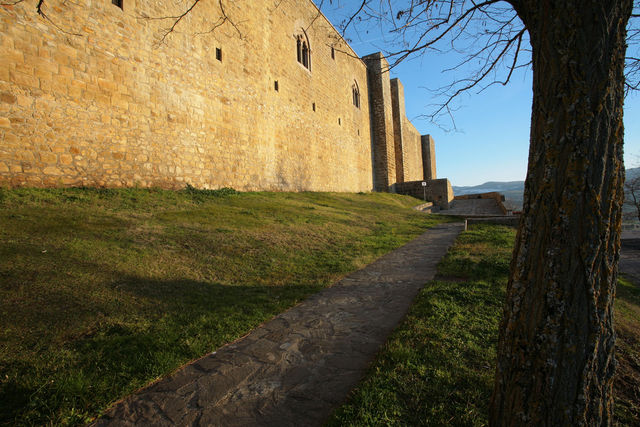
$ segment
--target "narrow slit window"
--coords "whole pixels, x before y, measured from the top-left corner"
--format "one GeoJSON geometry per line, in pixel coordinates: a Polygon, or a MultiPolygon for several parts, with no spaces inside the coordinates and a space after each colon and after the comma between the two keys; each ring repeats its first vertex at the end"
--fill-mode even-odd
{"type": "Polygon", "coordinates": [[[334,59],[335,59],[335,51],[334,47],[331,47],[331,58],[334,59]]]}
{"type": "Polygon", "coordinates": [[[275,80],[274,83],[274,87],[275,91],[279,91],[279,84],[277,80],[275,80]]]}
{"type": "Polygon", "coordinates": [[[115,5],[120,8],[123,9],[123,0],[112,0],[112,4],[115,5]]]}
{"type": "Polygon", "coordinates": [[[222,61],[222,52],[221,48],[216,48],[216,58],[218,61],[222,61]]]}
{"type": "Polygon", "coordinates": [[[315,113],[316,109],[316,104],[314,103],[312,103],[312,109],[315,113]]]}
{"type": "Polygon", "coordinates": [[[341,125],[341,118],[338,118],[338,124],[341,125]]]}

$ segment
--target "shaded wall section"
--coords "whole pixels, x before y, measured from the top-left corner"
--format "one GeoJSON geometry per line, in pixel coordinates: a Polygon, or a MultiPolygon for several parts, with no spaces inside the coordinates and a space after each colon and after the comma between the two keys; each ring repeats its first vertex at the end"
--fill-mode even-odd
{"type": "Polygon", "coordinates": [[[362,57],[367,65],[368,86],[371,115],[371,124],[374,178],[374,190],[379,191],[389,191],[391,187],[396,181],[396,156],[391,98],[391,88],[388,71],[390,65],[380,52],[362,57]]]}

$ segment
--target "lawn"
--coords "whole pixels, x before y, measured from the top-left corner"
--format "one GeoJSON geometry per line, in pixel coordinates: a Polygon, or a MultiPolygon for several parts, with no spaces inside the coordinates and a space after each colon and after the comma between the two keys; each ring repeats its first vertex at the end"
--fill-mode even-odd
{"type": "Polygon", "coordinates": [[[0,424],[63,425],[83,424],[119,398],[238,337],[336,280],[410,240],[440,221],[409,209],[418,202],[410,197],[389,194],[281,193],[238,193],[232,190],[205,191],[188,188],[182,191],[135,189],[0,189],[0,414],[0,424]]]}
{"type": "MultiPolygon", "coordinates": [[[[426,285],[415,301],[408,315],[381,350],[365,378],[352,394],[348,402],[336,411],[327,424],[332,426],[410,425],[415,426],[484,426],[488,424],[488,404],[492,392],[499,324],[503,305],[515,230],[506,226],[476,226],[462,234],[439,265],[437,278],[426,285]]],[[[637,426],[640,418],[640,286],[622,278],[619,283],[615,311],[617,338],[616,356],[619,363],[614,389],[616,402],[615,413],[619,425],[637,426]]]]}

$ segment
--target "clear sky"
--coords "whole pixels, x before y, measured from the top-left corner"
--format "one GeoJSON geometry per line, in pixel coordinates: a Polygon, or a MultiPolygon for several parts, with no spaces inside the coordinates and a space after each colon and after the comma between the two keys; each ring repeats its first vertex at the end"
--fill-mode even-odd
{"type": "MultiPolygon", "coordinates": [[[[452,185],[461,186],[477,185],[489,181],[513,181],[525,179],[528,155],[532,94],[531,70],[518,72],[507,86],[495,85],[480,93],[472,91],[462,96],[456,105],[460,107],[454,114],[456,130],[445,130],[420,116],[433,111],[433,105],[443,101],[432,92],[458,78],[465,77],[461,72],[443,71],[456,63],[455,54],[433,52],[404,62],[391,71],[391,77],[398,77],[404,86],[407,116],[422,134],[432,134],[436,143],[437,174],[439,178],[449,178],[452,185]]],[[[640,93],[629,95],[625,102],[625,161],[628,167],[640,166],[640,93]]],[[[395,51],[397,47],[390,44],[385,32],[379,28],[364,28],[360,26],[359,31],[350,31],[346,34],[351,46],[360,56],[379,51],[395,51]]],[[[360,0],[334,0],[331,4],[326,0],[321,10],[336,27],[360,0]]],[[[451,128],[450,122],[442,121],[440,125],[451,128]]]]}

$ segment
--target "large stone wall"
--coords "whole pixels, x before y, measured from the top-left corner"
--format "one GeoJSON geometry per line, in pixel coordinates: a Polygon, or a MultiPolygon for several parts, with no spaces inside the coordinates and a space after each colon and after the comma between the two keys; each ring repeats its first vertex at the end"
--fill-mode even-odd
{"type": "Polygon", "coordinates": [[[36,0],[28,0],[0,10],[0,185],[25,186],[68,186],[72,185],[181,187],[187,184],[212,188],[231,186],[238,189],[366,191],[372,189],[372,157],[366,67],[310,1],[250,0],[224,1],[228,21],[222,19],[217,2],[201,2],[176,26],[175,31],[163,40],[161,35],[173,20],[148,19],[178,15],[187,4],[170,0],[124,0],[123,10],[106,0],[79,2],[47,0],[44,10],[51,22],[35,15],[36,0]],[[311,48],[310,71],[296,60],[296,35],[307,38],[311,48]],[[356,84],[360,92],[360,107],[354,106],[352,89],[356,84]]]}

